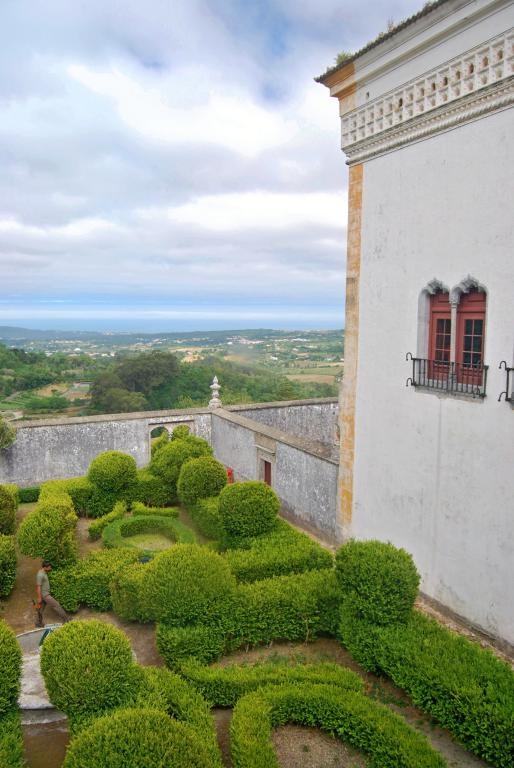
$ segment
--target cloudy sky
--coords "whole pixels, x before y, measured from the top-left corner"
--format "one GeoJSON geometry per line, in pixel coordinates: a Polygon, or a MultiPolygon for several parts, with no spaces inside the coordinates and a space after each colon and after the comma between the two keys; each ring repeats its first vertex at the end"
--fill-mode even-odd
{"type": "Polygon", "coordinates": [[[332,65],[338,52],[356,50],[386,28],[389,21],[398,22],[421,8],[421,0],[91,0],[0,0],[0,325],[79,329],[184,330],[263,327],[282,328],[342,328],[344,307],[347,169],[340,149],[337,102],[313,78],[332,65]]]}

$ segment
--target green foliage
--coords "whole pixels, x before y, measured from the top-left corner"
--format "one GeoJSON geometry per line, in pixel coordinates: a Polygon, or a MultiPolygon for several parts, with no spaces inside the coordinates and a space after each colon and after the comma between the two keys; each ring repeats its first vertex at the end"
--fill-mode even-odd
{"type": "Polygon", "coordinates": [[[95,619],[85,620],[74,620],[63,625],[47,637],[41,648],[40,660],[41,670],[49,697],[52,703],[71,718],[90,713],[100,713],[108,709],[121,706],[130,701],[136,694],[139,682],[137,667],[133,660],[130,644],[125,634],[115,627],[95,619]]]}
{"type": "Polygon", "coordinates": [[[280,505],[276,492],[262,481],[246,481],[225,486],[219,496],[219,513],[222,521],[226,543],[230,546],[236,546],[239,540],[269,532],[275,526],[280,505]]]}
{"type": "Polygon", "coordinates": [[[172,430],[171,440],[186,439],[191,436],[190,430],[187,425],[179,425],[172,430]]]}
{"type": "Polygon", "coordinates": [[[242,696],[265,685],[282,685],[304,683],[332,685],[342,690],[364,692],[364,683],[360,676],[348,669],[337,664],[328,662],[307,664],[302,661],[260,662],[253,664],[240,664],[220,667],[203,665],[195,658],[190,658],[180,664],[180,674],[197,688],[197,689],[214,707],[232,708],[242,696]]]}
{"type": "Polygon", "coordinates": [[[249,584],[238,585],[237,602],[234,606],[234,636],[230,643],[232,647],[268,643],[273,640],[309,641],[323,634],[335,634],[339,615],[339,603],[340,597],[335,575],[333,571],[323,570],[271,578],[249,584]]]}
{"type": "Polygon", "coordinates": [[[15,484],[6,484],[2,486],[11,496],[17,508],[20,502],[19,495],[19,487],[15,484]]]}
{"type": "Polygon", "coordinates": [[[19,490],[19,503],[33,503],[38,501],[40,490],[40,486],[31,486],[33,487],[21,488],[19,490]]]}
{"type": "Polygon", "coordinates": [[[210,622],[215,621],[217,616],[223,616],[227,611],[234,594],[236,583],[228,565],[221,556],[203,547],[193,544],[177,544],[176,546],[157,555],[152,562],[147,565],[147,575],[143,589],[143,598],[151,616],[155,620],[179,627],[204,621],[208,617],[210,622]]]}
{"type": "Polygon", "coordinates": [[[342,690],[334,686],[304,683],[299,685],[266,686],[243,697],[235,707],[231,724],[231,744],[233,768],[278,768],[278,763],[271,740],[271,729],[293,722],[306,726],[318,727],[340,738],[370,756],[371,765],[382,768],[444,768],[446,762],[429,744],[425,736],[408,726],[402,718],[383,706],[357,692],[342,690]]]}
{"type": "Polygon", "coordinates": [[[156,645],[168,668],[180,671],[183,661],[193,658],[202,664],[206,664],[220,657],[225,652],[227,632],[222,622],[217,621],[212,624],[198,624],[193,626],[179,627],[170,626],[159,622],[156,627],[156,645]]]}
{"type": "Polygon", "coordinates": [[[42,500],[48,495],[55,495],[55,493],[67,493],[72,500],[75,511],[78,515],[84,515],[88,513],[94,488],[85,476],[76,478],[60,479],[47,481],[41,485],[38,498],[42,500]]]}
{"type": "Polygon", "coordinates": [[[202,456],[187,460],[181,467],[177,483],[177,489],[178,497],[187,508],[194,506],[199,499],[217,496],[227,483],[227,472],[224,465],[211,456],[202,456]]]}
{"type": "Polygon", "coordinates": [[[15,441],[16,437],[16,430],[9,424],[5,421],[0,414],[0,450],[3,450],[9,447],[15,441]]]}
{"type": "Polygon", "coordinates": [[[151,445],[151,458],[165,445],[169,442],[170,438],[169,434],[164,427],[162,433],[156,438],[152,440],[151,445]]]}
{"type": "Polygon", "coordinates": [[[177,518],[179,514],[179,508],[175,506],[173,507],[149,506],[141,502],[137,501],[132,503],[131,507],[133,515],[140,516],[155,515],[163,517],[170,517],[177,518]]]}
{"type": "Polygon", "coordinates": [[[4,535],[0,533],[0,598],[4,598],[8,596],[12,590],[16,579],[17,561],[14,536],[4,535]]]}
{"type": "Polygon", "coordinates": [[[140,562],[132,562],[116,572],[110,581],[109,587],[113,611],[122,619],[144,623],[150,620],[142,595],[143,586],[146,573],[147,565],[140,562]]]}
{"type": "Polygon", "coordinates": [[[26,764],[23,752],[23,735],[20,715],[18,711],[12,711],[4,715],[0,715],[0,765],[4,768],[25,768],[26,764]]]}
{"type": "Polygon", "coordinates": [[[88,728],[75,737],[69,747],[62,768],[154,768],[158,766],[167,766],[175,768],[212,768],[211,755],[204,745],[201,736],[191,727],[172,719],[164,712],[148,708],[121,710],[99,718],[88,728]]]}
{"type": "Polygon", "coordinates": [[[228,550],[224,555],[232,571],[239,582],[251,582],[275,576],[323,569],[332,568],[334,563],[333,556],[325,549],[305,534],[295,529],[285,521],[278,519],[274,530],[268,533],[250,540],[248,549],[236,549],[228,550]]]}
{"type": "Polygon", "coordinates": [[[4,621],[0,619],[0,719],[9,712],[17,708],[17,702],[20,690],[21,668],[21,649],[13,631],[4,621]]]}
{"type": "Polygon", "coordinates": [[[8,486],[0,485],[0,533],[7,535],[13,534],[15,529],[15,520],[17,505],[11,491],[8,486]]]}
{"type": "Polygon", "coordinates": [[[219,497],[200,499],[189,511],[192,518],[195,524],[203,535],[211,539],[220,541],[223,537],[223,528],[219,512],[219,497]]]}
{"type": "Polygon", "coordinates": [[[89,467],[88,474],[89,481],[108,494],[115,493],[121,495],[131,491],[137,480],[137,468],[136,463],[133,457],[125,453],[113,450],[101,453],[93,459],[89,467]]]}
{"type": "Polygon", "coordinates": [[[191,543],[195,542],[195,535],[189,528],[179,521],[169,516],[147,515],[139,515],[113,521],[106,526],[102,533],[102,540],[105,548],[126,547],[135,548],[141,553],[142,551],[138,544],[131,543],[130,537],[142,533],[158,533],[170,539],[170,547],[174,542],[191,543]]]}
{"type": "Polygon", "coordinates": [[[27,515],[21,523],[17,535],[18,544],[22,553],[32,557],[37,557],[51,562],[54,567],[63,567],[75,561],[77,557],[77,545],[75,534],[77,519],[70,496],[65,493],[57,493],[53,495],[49,493],[39,500],[35,509],[27,515]]]}
{"type": "Polygon", "coordinates": [[[511,768],[514,756],[514,674],[510,667],[488,651],[462,637],[450,632],[428,617],[414,611],[407,623],[373,628],[344,607],[341,613],[340,636],[343,643],[365,668],[389,676],[394,683],[409,693],[414,703],[434,717],[442,726],[447,728],[470,750],[498,768],[511,768]]]}
{"type": "Polygon", "coordinates": [[[212,768],[221,768],[221,759],[217,742],[213,719],[208,705],[199,693],[187,682],[178,675],[164,668],[145,667],[141,686],[135,704],[165,711],[173,718],[190,726],[201,736],[204,746],[210,753],[212,768]]]}
{"type": "Polygon", "coordinates": [[[136,501],[149,505],[159,507],[164,506],[170,501],[169,497],[169,493],[166,487],[160,478],[152,474],[146,469],[142,469],[137,471],[137,480],[136,485],[133,491],[132,498],[136,501]]]}
{"type": "Polygon", "coordinates": [[[127,512],[127,505],[125,501],[118,501],[111,512],[96,519],[89,525],[88,532],[88,536],[91,541],[99,540],[102,535],[103,530],[111,523],[124,517],[127,512]]]}
{"type": "Polygon", "coordinates": [[[410,616],[417,593],[420,578],[411,556],[405,550],[396,548],[391,544],[378,541],[350,541],[339,549],[336,555],[336,571],[345,602],[355,615],[371,624],[384,625],[406,621],[410,616]]]}
{"type": "Polygon", "coordinates": [[[67,568],[51,573],[51,581],[52,593],[55,597],[67,611],[75,612],[81,604],[99,611],[110,611],[112,607],[110,584],[117,574],[139,558],[137,550],[122,548],[124,549],[104,550],[96,551],[67,568]]]}
{"type": "Polygon", "coordinates": [[[177,482],[182,464],[189,459],[204,456],[212,455],[212,450],[208,443],[202,439],[191,435],[186,438],[172,440],[161,448],[152,458],[148,468],[151,473],[159,478],[166,488],[170,500],[176,499],[177,495],[177,482]]]}

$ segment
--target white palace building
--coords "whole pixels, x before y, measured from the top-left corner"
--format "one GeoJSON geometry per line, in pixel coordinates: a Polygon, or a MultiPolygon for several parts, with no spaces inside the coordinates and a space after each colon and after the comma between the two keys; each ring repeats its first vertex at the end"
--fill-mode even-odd
{"type": "Polygon", "coordinates": [[[514,3],[510,0],[438,0],[318,78],[340,103],[342,145],[349,167],[349,201],[346,306],[345,369],[340,408],[341,444],[339,493],[341,538],[389,540],[411,552],[422,575],[422,592],[489,633],[514,645],[514,108],[514,3]]]}

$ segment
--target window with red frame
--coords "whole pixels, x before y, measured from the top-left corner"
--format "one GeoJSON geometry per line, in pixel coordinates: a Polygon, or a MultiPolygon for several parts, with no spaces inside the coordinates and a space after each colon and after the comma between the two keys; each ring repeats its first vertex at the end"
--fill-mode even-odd
{"type": "Polygon", "coordinates": [[[456,344],[456,358],[458,379],[465,383],[476,384],[481,381],[484,362],[484,337],[485,327],[486,293],[475,290],[462,295],[458,307],[457,315],[456,344]]]}
{"type": "Polygon", "coordinates": [[[449,300],[449,294],[444,292],[439,292],[430,296],[429,353],[428,351],[429,363],[429,369],[428,374],[431,379],[437,379],[443,376],[447,376],[450,362],[451,340],[451,312],[449,300]]]}

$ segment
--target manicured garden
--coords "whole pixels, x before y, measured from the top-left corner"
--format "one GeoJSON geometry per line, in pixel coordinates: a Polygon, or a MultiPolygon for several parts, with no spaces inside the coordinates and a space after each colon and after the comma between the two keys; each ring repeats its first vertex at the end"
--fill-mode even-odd
{"type": "MultiPolygon", "coordinates": [[[[209,444],[180,428],[156,441],[149,466],[139,471],[131,457],[111,450],[93,460],[86,478],[50,481],[36,490],[0,486],[0,598],[9,596],[16,574],[16,545],[23,554],[52,561],[51,592],[70,613],[84,606],[95,611],[113,611],[121,620],[155,625],[155,641],[168,669],[144,667],[135,661],[124,632],[97,619],[71,621],[49,636],[41,649],[41,667],[51,701],[68,715],[71,737],[64,768],[116,768],[120,766],[223,766],[210,709],[233,708],[229,739],[233,768],[271,768],[279,764],[271,738],[272,730],[288,723],[317,727],[357,749],[369,766],[428,768],[448,765],[423,734],[374,697],[360,675],[337,664],[305,661],[225,665],[222,660],[233,651],[283,642],[311,642],[319,638],[334,638],[347,648],[363,669],[392,680],[422,710],[447,729],[470,751],[497,768],[510,768],[514,763],[514,676],[510,667],[490,652],[449,631],[413,608],[420,578],[409,553],[382,542],[348,542],[333,555],[279,518],[279,500],[269,487],[257,481],[228,484],[225,468],[213,458],[209,444]],[[79,558],[76,534],[78,515],[89,518],[89,537],[103,547],[79,558]],[[37,503],[15,532],[15,514],[19,498],[37,503]],[[179,505],[187,511],[192,526],[178,519],[179,505]]],[[[12,768],[23,766],[17,702],[21,656],[12,630],[0,621],[0,765],[12,768]]]]}

